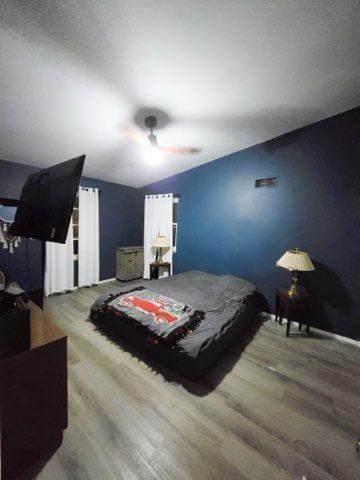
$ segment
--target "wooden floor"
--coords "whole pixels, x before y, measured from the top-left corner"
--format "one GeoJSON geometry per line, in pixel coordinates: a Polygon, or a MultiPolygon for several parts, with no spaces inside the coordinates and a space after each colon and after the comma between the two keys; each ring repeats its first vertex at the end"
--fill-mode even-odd
{"type": "Polygon", "coordinates": [[[97,331],[87,319],[91,303],[100,293],[118,288],[120,283],[113,282],[46,299],[45,309],[68,335],[69,359],[69,426],[65,433],[62,446],[46,465],[37,479],[150,480],[220,479],[229,480],[273,480],[360,479],[360,456],[355,449],[356,438],[360,436],[360,348],[319,336],[285,338],[285,327],[269,322],[264,323],[241,354],[241,346],[231,350],[205,378],[200,385],[187,381],[168,381],[171,376],[160,374],[128,349],[123,349],[97,331]]]}

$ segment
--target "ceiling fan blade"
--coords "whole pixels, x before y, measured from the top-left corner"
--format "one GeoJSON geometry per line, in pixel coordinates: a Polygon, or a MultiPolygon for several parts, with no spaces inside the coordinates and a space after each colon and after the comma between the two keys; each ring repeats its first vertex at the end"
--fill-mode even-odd
{"type": "Polygon", "coordinates": [[[161,147],[160,150],[166,153],[177,154],[193,154],[200,153],[201,151],[201,149],[192,147],[161,147]]]}
{"type": "Polygon", "coordinates": [[[149,145],[149,141],[146,134],[143,133],[131,126],[125,126],[124,131],[125,135],[131,140],[140,145],[148,147],[149,145]]]}

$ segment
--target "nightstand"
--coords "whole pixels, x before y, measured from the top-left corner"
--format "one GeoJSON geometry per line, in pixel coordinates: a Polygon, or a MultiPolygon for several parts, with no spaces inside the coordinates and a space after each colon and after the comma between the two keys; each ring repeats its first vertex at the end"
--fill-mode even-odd
{"type": "Polygon", "coordinates": [[[170,268],[171,264],[168,262],[158,263],[160,262],[154,262],[150,263],[150,279],[154,279],[159,277],[159,268],[163,268],[167,270],[168,272],[169,277],[170,275],[170,268]]]}
{"type": "Polygon", "coordinates": [[[276,321],[281,325],[283,317],[287,318],[287,323],[286,336],[289,337],[291,321],[295,321],[299,323],[299,331],[304,323],[307,327],[306,332],[308,332],[310,327],[313,296],[308,293],[300,293],[290,297],[286,289],[278,288],[276,290],[276,321]]]}

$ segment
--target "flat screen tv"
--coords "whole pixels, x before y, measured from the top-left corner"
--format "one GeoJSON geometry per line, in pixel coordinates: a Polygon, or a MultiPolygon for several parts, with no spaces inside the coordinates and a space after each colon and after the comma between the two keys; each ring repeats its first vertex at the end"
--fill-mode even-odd
{"type": "Polygon", "coordinates": [[[84,164],[85,154],[78,157],[53,166],[30,175],[23,186],[14,221],[9,230],[12,235],[65,244],[71,216],[84,164]]]}

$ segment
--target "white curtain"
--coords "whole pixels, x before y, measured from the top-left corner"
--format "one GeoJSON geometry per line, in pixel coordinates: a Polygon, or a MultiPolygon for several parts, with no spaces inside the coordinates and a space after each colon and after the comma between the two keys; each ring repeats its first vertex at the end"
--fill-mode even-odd
{"type": "Polygon", "coordinates": [[[47,296],[53,293],[57,293],[73,289],[74,287],[74,273],[73,250],[73,225],[71,220],[68,231],[67,239],[65,244],[46,242],[45,265],[44,294],[47,296]]]}
{"type": "Polygon", "coordinates": [[[148,195],[145,198],[144,232],[144,279],[150,279],[150,264],[156,259],[156,249],[151,246],[152,243],[158,235],[166,235],[170,241],[170,248],[163,251],[163,261],[171,263],[171,275],[173,270],[172,260],[173,254],[172,238],[173,222],[173,193],[168,194],[148,195]]]}
{"type": "Polygon", "coordinates": [[[92,188],[84,188],[80,187],[79,192],[79,230],[78,271],[78,283],[79,287],[84,286],[89,286],[99,282],[99,193],[98,189],[92,188]]]}

